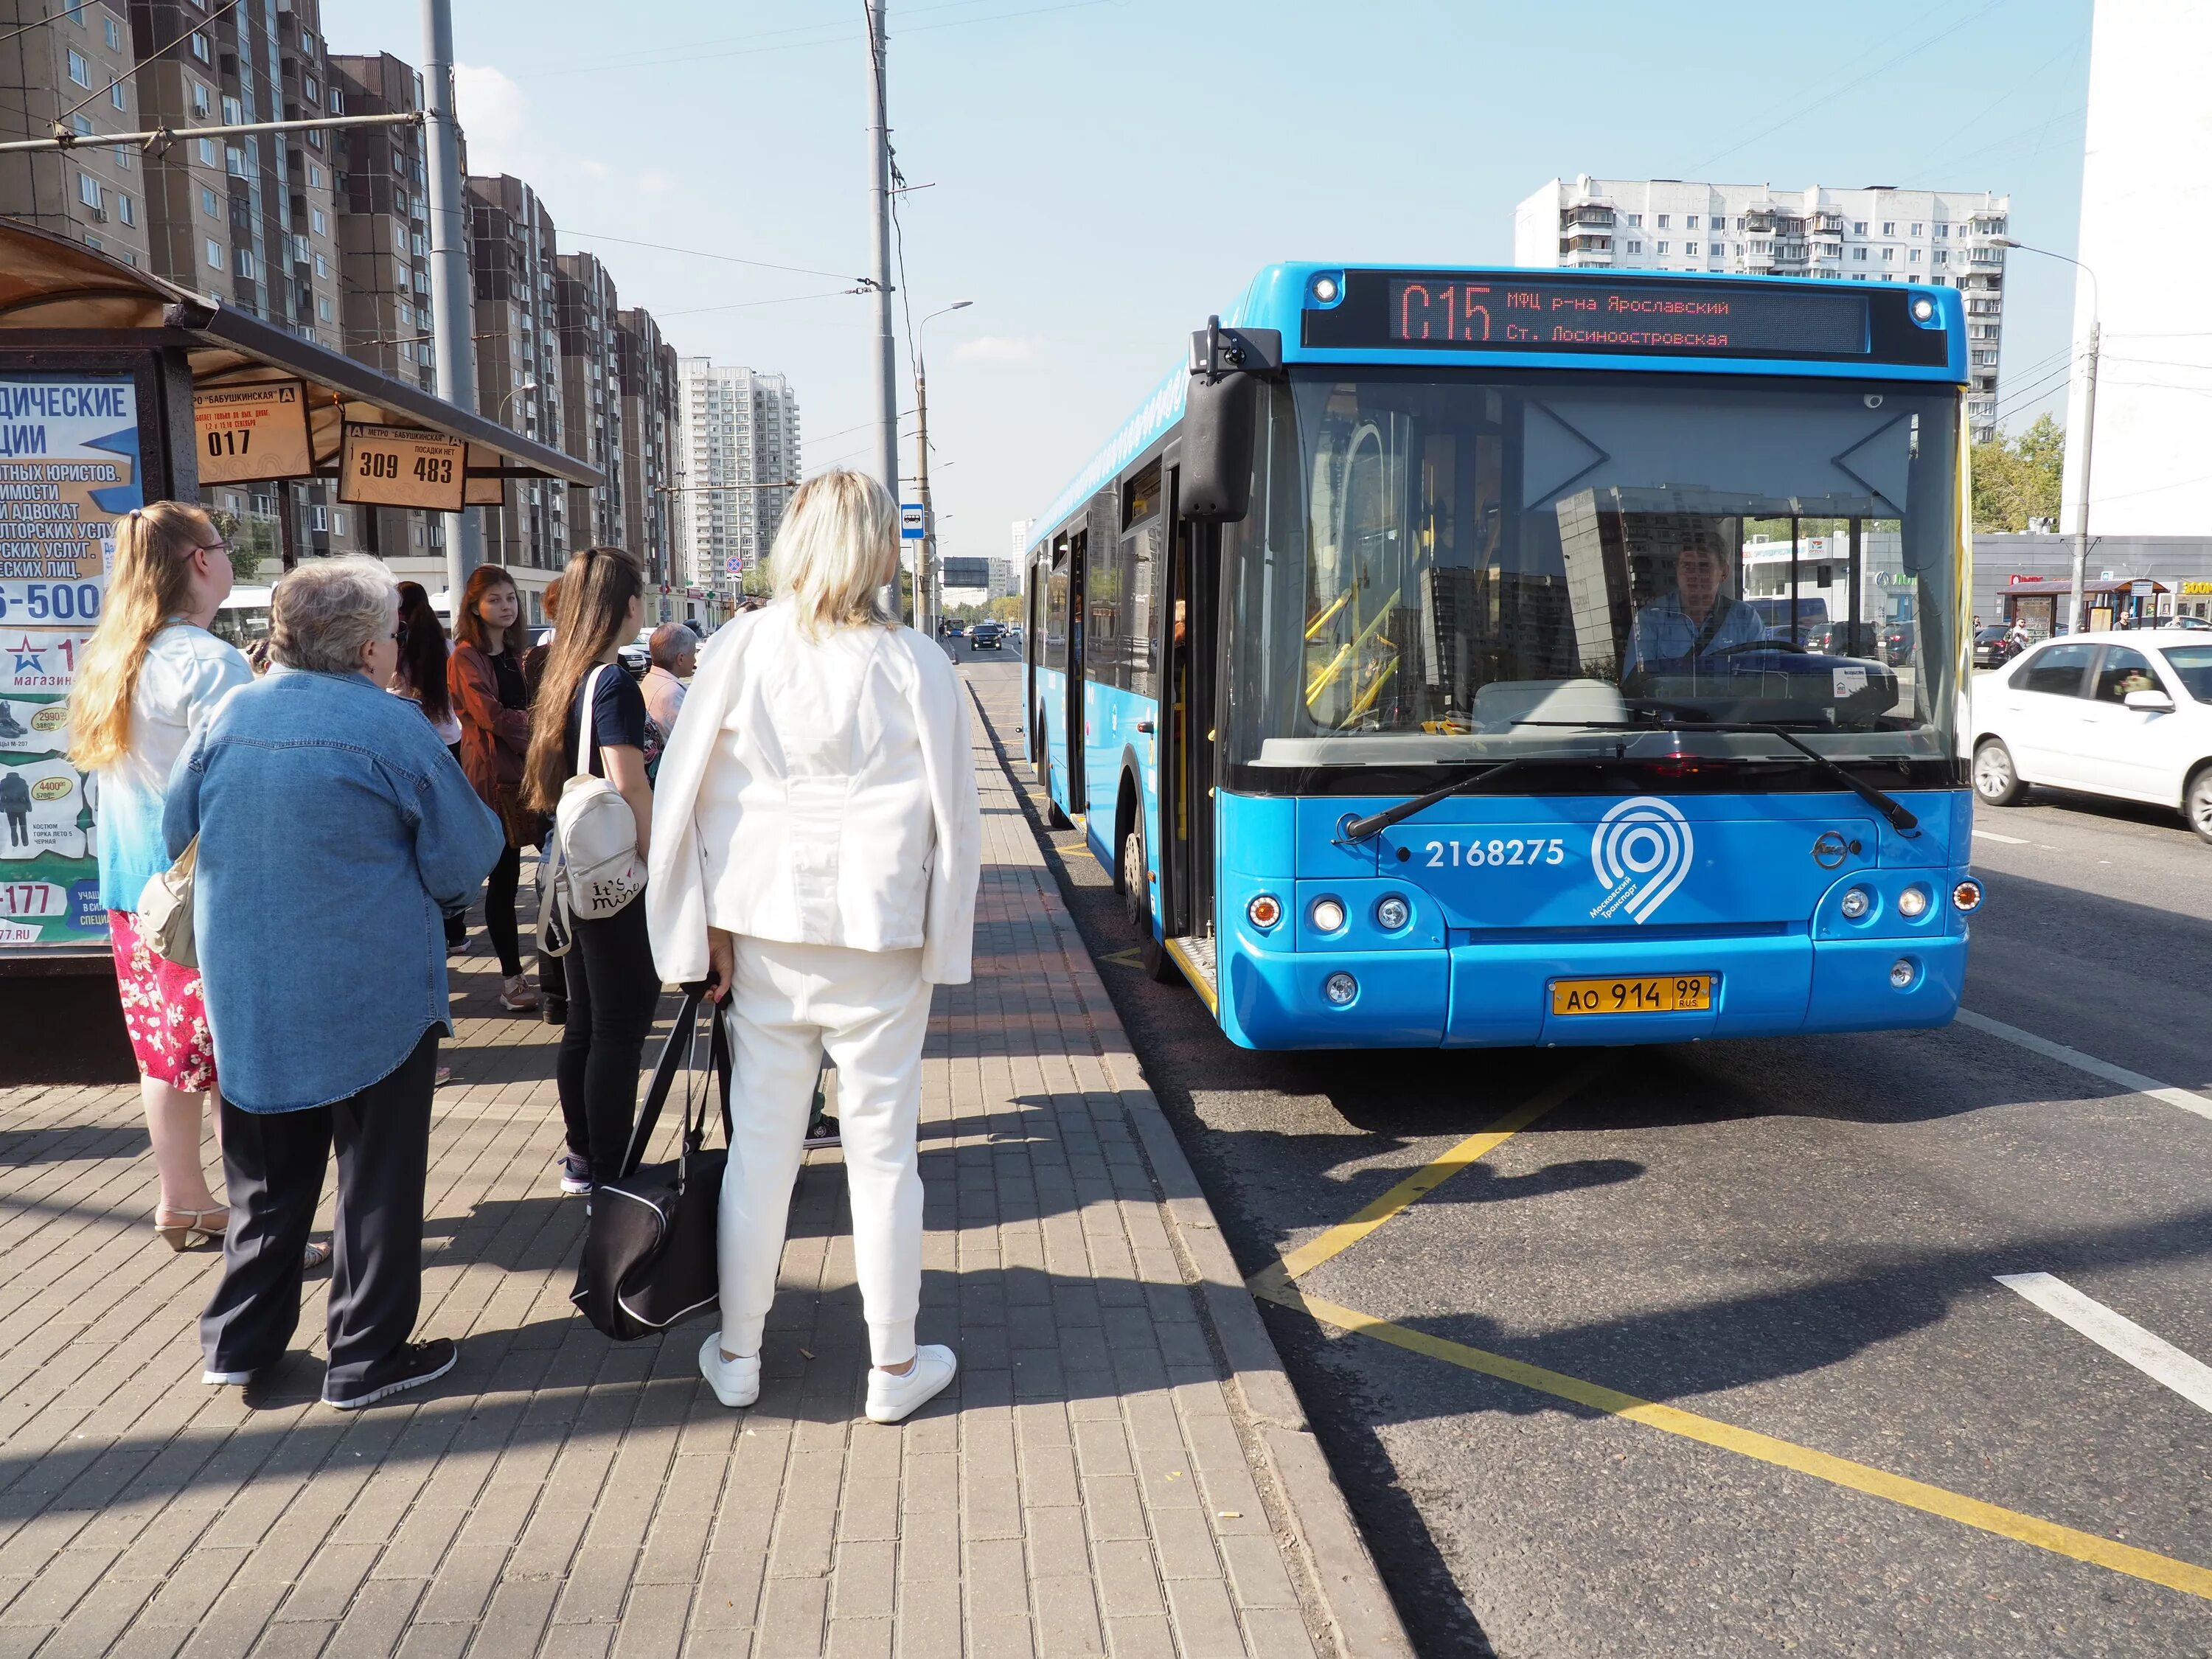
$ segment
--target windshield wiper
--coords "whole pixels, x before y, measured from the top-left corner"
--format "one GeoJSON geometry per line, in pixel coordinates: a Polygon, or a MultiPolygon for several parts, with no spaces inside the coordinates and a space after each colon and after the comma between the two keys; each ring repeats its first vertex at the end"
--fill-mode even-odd
{"type": "Polygon", "coordinates": [[[1443,800],[1486,787],[1498,779],[1523,768],[1542,764],[1607,764],[1625,757],[1626,746],[1621,744],[1612,756],[1578,751],[1557,752],[1514,757],[1492,764],[1487,770],[1465,776],[1369,816],[1346,822],[1340,830],[1339,844],[1364,841],[1443,800]]]}
{"type": "Polygon", "coordinates": [[[1838,763],[1801,740],[1789,727],[1778,723],[1759,722],[1684,721],[1662,714],[1658,722],[1650,725],[1616,722],[1516,720],[1515,726],[1560,726],[1568,728],[1647,732],[1692,732],[1735,734],[1768,734],[1778,738],[1841,782],[1847,788],[1876,808],[1900,835],[1911,839],[1919,835],[1919,818],[1897,799],[1853,775],[1838,763]]]}

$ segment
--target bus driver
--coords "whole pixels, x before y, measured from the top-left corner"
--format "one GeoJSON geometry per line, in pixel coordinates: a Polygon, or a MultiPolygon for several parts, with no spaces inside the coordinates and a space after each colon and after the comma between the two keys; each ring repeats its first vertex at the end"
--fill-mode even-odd
{"type": "Polygon", "coordinates": [[[1765,639],[1765,629],[1755,610],[1723,591],[1727,567],[1721,553],[1700,544],[1684,545],[1676,558],[1676,590],[1644,606],[1636,616],[1624,674],[1646,670],[1656,664],[1715,654],[1730,647],[1755,643],[1765,639]]]}

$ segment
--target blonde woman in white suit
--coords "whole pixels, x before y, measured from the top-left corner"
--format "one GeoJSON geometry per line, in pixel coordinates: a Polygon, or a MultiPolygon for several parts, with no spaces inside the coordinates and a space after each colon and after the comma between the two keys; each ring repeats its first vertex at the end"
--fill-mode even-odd
{"type": "Polygon", "coordinates": [[[812,477],[797,490],[773,545],[777,601],[725,625],[702,647],[678,729],[661,759],[653,811],[647,902],[655,965],[665,981],[708,981],[727,1011],[735,1062],[733,1138],[719,1214],[721,1327],[702,1346],[700,1369],[724,1405],[750,1406],[759,1394],[761,1334],[772,1302],[793,1185],[823,1054],[836,1065],[857,1270],[872,1351],[866,1413],[875,1421],[898,1422],[947,1386],[957,1365],[950,1348],[917,1345],[923,1193],[917,1158],[921,1053],[933,986],[968,981],[981,839],[966,696],[949,658],[921,634],[896,624],[878,595],[897,576],[898,509],[878,483],[839,470],[812,477]]]}

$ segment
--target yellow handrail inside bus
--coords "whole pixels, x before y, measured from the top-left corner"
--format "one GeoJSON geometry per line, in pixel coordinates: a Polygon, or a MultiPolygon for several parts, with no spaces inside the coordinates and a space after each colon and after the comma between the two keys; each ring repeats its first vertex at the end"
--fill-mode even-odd
{"type": "Polygon", "coordinates": [[[1303,637],[1310,643],[1347,603],[1352,596],[1351,590],[1347,589],[1321,611],[1310,623],[1303,637]]]}

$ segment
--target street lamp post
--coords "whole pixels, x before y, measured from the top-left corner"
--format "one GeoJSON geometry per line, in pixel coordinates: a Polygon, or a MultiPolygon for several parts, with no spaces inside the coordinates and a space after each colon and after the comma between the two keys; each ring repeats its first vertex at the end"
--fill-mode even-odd
{"type": "Polygon", "coordinates": [[[915,363],[917,410],[917,489],[924,515],[924,534],[916,559],[914,605],[915,626],[922,632],[934,637],[935,618],[929,575],[934,562],[933,528],[928,476],[928,443],[927,431],[926,361],[922,341],[927,322],[937,317],[972,306],[973,301],[961,300],[925,315],[915,330],[915,363]]]}
{"type": "MultiPolygon", "coordinates": [[[[2094,270],[2073,257],[2024,244],[2008,237],[1990,238],[1993,246],[2037,253],[2072,265],[2089,278],[2091,309],[2084,377],[2084,398],[2079,432],[2079,483],[2074,513],[2070,633],[2078,635],[2087,628],[2086,573],[2089,540],[2089,510],[2096,396],[2100,344],[2100,295],[2094,270]]],[[[2069,451],[2075,441],[2075,434],[2068,434],[2069,451]]]]}

